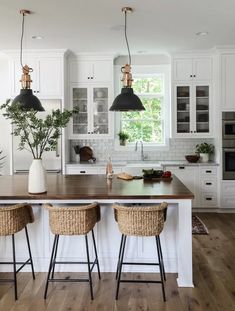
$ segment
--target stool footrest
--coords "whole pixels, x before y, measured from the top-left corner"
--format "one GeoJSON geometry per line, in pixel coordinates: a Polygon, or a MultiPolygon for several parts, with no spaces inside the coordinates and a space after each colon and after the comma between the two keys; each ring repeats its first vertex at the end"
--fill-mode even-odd
{"type": "Polygon", "coordinates": [[[162,281],[145,280],[128,280],[130,279],[122,280],[121,278],[120,282],[127,283],[162,283],[162,281]]]}
{"type": "MultiPolygon", "coordinates": [[[[17,274],[20,270],[21,272],[21,270],[25,265],[30,264],[31,264],[30,259],[30,258],[24,262],[15,262],[16,265],[20,265],[19,264],[21,265],[16,271],[17,274]]],[[[0,264],[11,265],[14,263],[12,262],[0,262],[0,264]]]]}
{"type": "Polygon", "coordinates": [[[123,262],[122,265],[142,265],[157,266],[155,265],[159,266],[159,263],[151,263],[137,262],[123,262]]]}
{"type": "Polygon", "coordinates": [[[89,279],[50,279],[47,281],[52,282],[89,282],[89,279]]]}

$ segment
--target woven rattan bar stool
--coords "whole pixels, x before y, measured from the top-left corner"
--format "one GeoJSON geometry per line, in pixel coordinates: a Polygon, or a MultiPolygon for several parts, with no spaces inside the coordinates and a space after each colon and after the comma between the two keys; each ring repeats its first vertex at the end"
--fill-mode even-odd
{"type": "Polygon", "coordinates": [[[18,205],[5,206],[0,206],[0,236],[5,236],[12,235],[12,240],[13,262],[0,262],[0,264],[8,264],[6,265],[13,264],[13,279],[0,279],[0,283],[7,282],[13,282],[14,284],[15,300],[19,299],[18,298],[17,293],[17,274],[25,265],[30,264],[31,266],[33,279],[35,279],[34,269],[33,264],[30,246],[28,233],[27,228],[27,223],[34,223],[34,217],[31,205],[25,204],[16,204],[18,205]],[[29,255],[29,259],[24,262],[16,262],[15,241],[15,234],[23,229],[25,229],[26,238],[29,255]],[[15,266],[20,265],[18,269],[15,266]]]}
{"type": "Polygon", "coordinates": [[[122,282],[129,283],[160,283],[162,287],[163,300],[166,301],[164,284],[164,280],[166,280],[160,238],[160,233],[162,232],[166,218],[166,212],[168,204],[164,202],[157,206],[125,206],[113,204],[115,220],[117,221],[119,229],[122,234],[119,252],[116,277],[117,281],[116,296],[116,300],[118,299],[120,283],[122,282]],[[155,236],[158,259],[158,263],[134,262],[124,262],[124,255],[126,243],[127,236],[155,236]],[[121,279],[122,267],[124,265],[148,265],[159,266],[161,281],[147,280],[139,280],[121,279]]]}
{"type": "Polygon", "coordinates": [[[46,283],[44,295],[45,300],[47,296],[49,282],[89,282],[91,299],[93,300],[93,293],[92,280],[91,273],[95,265],[97,265],[99,279],[101,279],[100,270],[95,239],[93,229],[95,225],[100,219],[100,208],[97,203],[93,203],[88,205],[78,206],[70,205],[72,206],[62,206],[56,207],[49,204],[45,204],[44,206],[49,212],[49,220],[50,228],[54,235],[54,240],[46,283]],[[83,262],[79,262],[57,261],[56,259],[58,247],[59,239],[59,235],[84,235],[86,247],[87,261],[83,262]],[[54,278],[54,272],[56,264],[87,264],[88,268],[88,279],[67,279],[54,278]],[[91,231],[92,235],[93,244],[95,253],[95,258],[93,262],[90,261],[88,238],[87,234],[91,231]]]}

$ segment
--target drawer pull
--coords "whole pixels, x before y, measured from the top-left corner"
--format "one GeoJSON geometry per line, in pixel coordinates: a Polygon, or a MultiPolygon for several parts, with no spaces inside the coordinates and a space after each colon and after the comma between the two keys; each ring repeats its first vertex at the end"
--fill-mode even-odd
{"type": "Polygon", "coordinates": [[[86,173],[86,171],[80,171],[80,173],[86,173]]]}
{"type": "Polygon", "coordinates": [[[212,185],[212,183],[210,182],[206,182],[206,185],[212,185]]]}
{"type": "Polygon", "coordinates": [[[179,169],[185,169],[185,167],[183,166],[179,166],[179,169]]]}
{"type": "Polygon", "coordinates": [[[206,170],[206,173],[212,173],[212,171],[210,170],[206,170]]]}
{"type": "Polygon", "coordinates": [[[211,201],[213,199],[208,197],[206,199],[207,201],[211,201]]]}

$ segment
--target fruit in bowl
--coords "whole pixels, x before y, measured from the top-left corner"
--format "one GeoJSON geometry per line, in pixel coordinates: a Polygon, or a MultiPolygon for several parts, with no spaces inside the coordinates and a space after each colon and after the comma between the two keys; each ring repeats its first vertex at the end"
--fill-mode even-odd
{"type": "Polygon", "coordinates": [[[198,161],[200,157],[199,155],[195,154],[191,155],[186,155],[185,158],[188,162],[193,163],[199,162],[198,161]]]}

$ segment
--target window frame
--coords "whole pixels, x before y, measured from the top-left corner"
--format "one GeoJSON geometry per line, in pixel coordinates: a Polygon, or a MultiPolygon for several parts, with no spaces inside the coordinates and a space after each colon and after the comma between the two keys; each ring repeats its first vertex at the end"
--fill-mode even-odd
{"type": "MultiPolygon", "coordinates": [[[[144,142],[144,146],[145,150],[169,150],[169,140],[171,128],[170,127],[171,112],[170,105],[170,93],[171,88],[170,81],[170,64],[163,65],[156,65],[152,66],[148,65],[132,65],[132,74],[134,79],[134,76],[140,77],[142,76],[151,77],[158,74],[164,74],[164,108],[163,106],[164,131],[163,135],[164,137],[164,141],[161,145],[153,142],[144,142]]],[[[124,146],[120,146],[119,141],[117,134],[120,130],[121,126],[121,112],[115,112],[115,150],[122,150],[124,151],[133,150],[135,144],[134,142],[128,143],[124,146]]],[[[120,71],[121,66],[116,65],[114,69],[115,77],[115,98],[119,94],[122,87],[122,83],[121,81],[122,75],[120,71]]]]}

